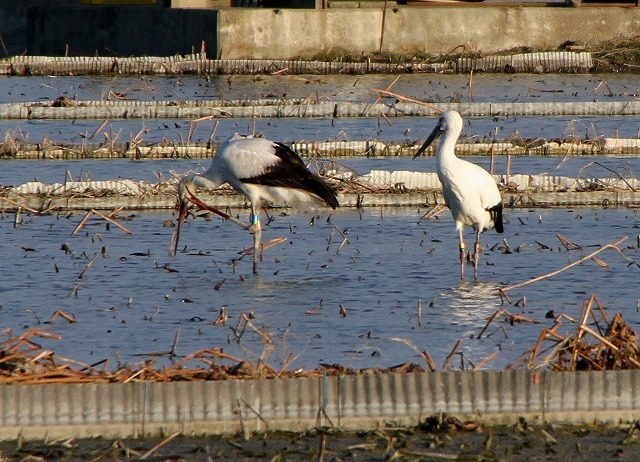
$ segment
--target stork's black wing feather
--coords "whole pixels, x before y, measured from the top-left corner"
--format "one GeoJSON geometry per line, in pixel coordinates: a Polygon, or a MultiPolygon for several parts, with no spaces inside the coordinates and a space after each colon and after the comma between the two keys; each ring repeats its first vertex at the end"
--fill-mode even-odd
{"type": "Polygon", "coordinates": [[[318,196],[334,209],[339,205],[335,191],[322,179],[308,170],[300,156],[287,146],[281,143],[274,142],[275,155],[280,158],[280,161],[266,169],[264,173],[250,178],[241,178],[242,182],[266,186],[292,188],[309,192],[318,196]]]}
{"type": "Polygon", "coordinates": [[[494,223],[494,227],[497,233],[503,233],[504,229],[503,224],[503,205],[504,204],[500,203],[488,209],[489,212],[494,223]]]}

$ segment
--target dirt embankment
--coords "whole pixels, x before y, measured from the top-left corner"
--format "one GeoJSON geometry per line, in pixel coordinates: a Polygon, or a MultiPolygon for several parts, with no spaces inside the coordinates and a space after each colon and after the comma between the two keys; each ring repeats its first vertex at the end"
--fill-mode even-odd
{"type": "Polygon", "coordinates": [[[133,439],[117,440],[95,439],[22,443],[18,441],[0,443],[2,461],[30,461],[53,460],[77,461],[134,460],[161,461],[283,461],[287,460],[330,461],[442,461],[446,460],[527,462],[534,461],[636,461],[640,455],[639,430],[636,424],[618,428],[595,426],[566,426],[558,427],[531,425],[522,419],[514,426],[495,426],[483,428],[472,422],[460,422],[455,418],[440,415],[427,418],[419,427],[388,427],[366,432],[344,432],[338,429],[319,428],[303,433],[263,433],[247,437],[241,435],[201,437],[190,437],[171,435],[163,439],[133,439]]]}

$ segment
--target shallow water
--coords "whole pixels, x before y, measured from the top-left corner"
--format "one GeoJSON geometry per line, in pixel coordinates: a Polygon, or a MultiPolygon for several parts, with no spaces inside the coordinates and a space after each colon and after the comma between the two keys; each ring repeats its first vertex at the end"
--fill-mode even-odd
{"type": "MultiPolygon", "coordinates": [[[[105,359],[135,362],[155,352],[168,352],[178,331],[177,357],[205,348],[223,347],[225,352],[255,360],[262,354],[273,367],[312,368],[321,363],[340,363],[351,367],[390,366],[410,360],[425,365],[420,352],[427,350],[440,368],[458,339],[462,343],[451,365],[468,367],[498,350],[499,354],[484,367],[502,369],[535,343],[541,328],[553,322],[544,316],[549,310],[577,317],[583,302],[594,292],[611,313],[620,312],[635,329],[640,321],[637,282],[640,269],[611,250],[598,255],[610,268],[588,261],[551,278],[509,292],[513,303],[526,296],[524,308],[503,305],[496,289],[562,268],[583,254],[564,250],[556,233],[584,246],[584,254],[629,235],[625,256],[640,260],[636,243],[639,219],[634,209],[508,209],[505,234],[484,233],[480,282],[460,282],[455,228],[448,211],[435,220],[418,222],[425,210],[412,208],[354,210],[319,211],[316,219],[310,214],[275,211],[263,238],[287,237],[286,242],[266,251],[258,277],[252,275],[250,258],[234,263],[240,250],[252,244],[251,236],[228,222],[189,219],[180,243],[188,247],[173,258],[167,253],[173,228],[162,225],[173,216],[170,211],[124,215],[132,236],[92,218],[77,236],[70,235],[85,214],[24,216],[16,228],[13,215],[1,215],[3,277],[0,283],[0,327],[18,334],[30,326],[62,334],[62,340],[37,340],[60,356],[91,363],[105,359]],[[500,308],[522,313],[542,323],[510,325],[497,319],[481,339],[476,339],[490,315],[500,308]],[[234,329],[242,313],[252,313],[257,332],[248,327],[238,343],[234,329]],[[74,315],[78,322],[70,324],[60,318],[45,323],[57,309],[74,315]],[[224,305],[231,316],[226,325],[212,325],[224,305]],[[503,237],[515,252],[503,253],[503,237]],[[346,244],[336,227],[349,238],[346,244]],[[95,255],[93,266],[83,272],[95,255]]],[[[0,78],[0,102],[50,100],[62,95],[84,99],[100,99],[113,90],[138,99],[159,99],[295,97],[373,102],[372,88],[387,88],[393,76],[235,77],[212,76],[210,82],[203,78],[0,78]]],[[[633,76],[500,76],[476,75],[472,92],[475,101],[631,99],[639,93],[633,76]]],[[[66,177],[97,180],[128,178],[150,181],[209,165],[207,160],[132,161],[128,160],[2,161],[0,185],[7,186],[34,180],[62,182],[66,177]]],[[[388,121],[374,119],[255,120],[255,129],[277,140],[384,139],[423,139],[436,122],[431,119],[405,118],[388,121]]],[[[188,138],[189,120],[112,121],[104,130],[96,132],[103,121],[3,121],[0,133],[32,140],[79,141],[95,133],[94,140],[103,140],[108,129],[124,141],[145,128],[144,140],[188,138]]],[[[464,127],[467,136],[490,136],[498,129],[503,139],[518,133],[525,138],[562,136],[568,129],[591,136],[635,136],[640,128],[636,117],[561,118],[500,118],[471,118],[464,127]]],[[[610,176],[610,171],[591,163],[595,160],[619,173],[635,177],[640,165],[636,157],[525,157],[512,159],[511,173],[610,176]]],[[[467,76],[414,75],[401,77],[392,90],[410,97],[442,101],[470,99],[467,76]]],[[[433,158],[339,159],[340,163],[363,174],[374,169],[434,171],[433,158]]],[[[214,137],[223,139],[235,131],[252,132],[253,120],[221,120],[214,137]]],[[[210,139],[214,121],[198,125],[193,139],[210,139]]],[[[506,159],[497,159],[496,173],[503,173],[506,159]]],[[[487,168],[489,159],[471,158],[487,168]]]]}
{"type": "MultiPolygon", "coordinates": [[[[155,160],[104,159],[100,160],[86,160],[46,161],[39,160],[17,161],[2,161],[0,172],[0,186],[15,186],[31,181],[40,181],[48,184],[63,183],[67,180],[95,180],[131,179],[154,183],[161,179],[171,178],[175,174],[182,174],[191,170],[201,172],[207,169],[210,163],[208,159],[176,159],[155,160]]],[[[558,175],[573,178],[608,178],[620,175],[626,178],[637,178],[640,174],[640,156],[573,156],[569,157],[549,156],[524,156],[510,158],[510,174],[539,174],[558,175]]],[[[401,171],[424,171],[435,172],[435,157],[421,157],[415,160],[410,157],[351,157],[328,160],[324,159],[319,162],[334,162],[336,167],[350,170],[362,175],[374,170],[401,171]]],[[[507,167],[507,157],[498,156],[495,161],[494,170],[496,174],[505,174],[507,167]]],[[[467,156],[466,159],[476,163],[486,169],[490,169],[490,159],[486,156],[467,156]]],[[[315,168],[317,164],[312,160],[310,167],[315,168]]]]}
{"type": "Polygon", "coordinates": [[[16,229],[11,215],[0,221],[4,275],[0,284],[0,325],[17,333],[28,327],[46,328],[63,336],[61,340],[41,342],[60,356],[91,363],[107,358],[131,362],[149,354],[170,350],[177,331],[181,332],[177,350],[179,357],[203,348],[223,347],[225,352],[255,360],[263,353],[272,367],[311,368],[321,363],[340,363],[351,367],[390,366],[410,360],[425,365],[418,352],[429,351],[439,368],[459,338],[463,358],[456,356],[451,366],[478,362],[495,351],[501,351],[485,368],[503,368],[535,343],[542,327],[552,325],[545,315],[549,310],[577,317],[582,303],[595,293],[611,314],[620,312],[635,329],[639,323],[637,282],[640,270],[612,250],[597,256],[611,266],[607,270],[591,260],[549,279],[508,292],[513,303],[526,296],[525,308],[503,305],[496,289],[556,270],[603,245],[629,235],[623,254],[637,261],[640,257],[636,243],[639,219],[635,210],[548,209],[508,210],[505,234],[484,233],[479,282],[460,282],[455,229],[448,212],[436,220],[417,222],[423,211],[412,208],[340,210],[329,215],[323,209],[312,223],[310,214],[274,214],[274,220],[265,228],[264,239],[287,237],[286,242],[266,251],[258,276],[252,275],[250,258],[234,263],[239,251],[252,244],[252,237],[232,224],[201,219],[188,220],[181,242],[187,249],[170,258],[166,252],[173,229],[162,225],[171,213],[142,213],[122,223],[135,233],[131,236],[94,219],[75,237],[69,236],[83,215],[26,217],[16,229]],[[496,320],[482,339],[476,339],[491,314],[502,308],[531,317],[542,324],[510,324],[496,320]],[[258,333],[248,327],[238,343],[233,330],[242,313],[251,313],[258,333]],[[556,233],[585,247],[583,252],[563,250],[556,233]],[[60,318],[44,324],[57,309],[74,315],[78,322],[71,325],[60,318]],[[231,316],[225,325],[212,325],[223,305],[231,316]],[[503,237],[516,253],[502,254],[503,237]],[[79,278],[95,254],[96,262],[79,278]],[[343,231],[350,241],[346,244],[336,227],[343,231]],[[419,300],[422,304],[421,324],[418,315],[419,300]],[[551,250],[541,250],[540,242],[551,250]]]}
{"type": "Polygon", "coordinates": [[[57,76],[8,77],[0,79],[0,103],[12,102],[53,100],[60,96],[81,100],[105,100],[128,99],[143,101],[166,100],[180,101],[191,100],[248,100],[260,98],[308,98],[312,100],[347,101],[361,102],[372,101],[380,94],[374,90],[386,90],[411,98],[432,102],[477,101],[523,102],[528,101],[579,101],[606,100],[640,97],[640,85],[634,74],[479,74],[474,75],[469,86],[469,75],[451,74],[404,74],[399,77],[387,75],[328,75],[188,76],[171,77],[159,76],[127,77],[57,76]]]}
{"type": "MultiPolygon", "coordinates": [[[[358,103],[373,103],[380,94],[374,90],[390,88],[395,93],[409,98],[436,103],[444,102],[630,101],[640,95],[640,86],[635,76],[622,74],[587,75],[476,74],[469,86],[469,77],[464,75],[413,74],[401,76],[394,84],[396,76],[382,75],[340,76],[212,76],[208,78],[193,76],[169,77],[54,77],[0,78],[0,103],[30,101],[51,101],[60,96],[81,100],[114,100],[114,92],[125,98],[142,101],[165,100],[177,101],[196,100],[232,100],[308,98],[312,101],[346,101],[358,103]]],[[[433,119],[410,117],[386,119],[371,118],[270,119],[220,119],[214,132],[215,121],[200,122],[191,136],[192,141],[222,140],[237,132],[245,133],[262,132],[268,137],[289,143],[295,141],[357,140],[413,141],[424,139],[435,123],[433,119]]],[[[188,119],[112,120],[102,129],[103,120],[14,120],[2,122],[0,134],[9,133],[15,138],[38,142],[44,139],[60,142],[105,141],[105,135],[124,143],[139,135],[149,144],[164,140],[177,141],[189,139],[191,127],[188,119]]],[[[465,124],[465,137],[509,139],[513,137],[534,138],[589,137],[637,137],[640,129],[637,117],[559,117],[519,117],[469,118],[465,124]]],[[[386,97],[383,102],[393,102],[394,98],[386,97]]]]}

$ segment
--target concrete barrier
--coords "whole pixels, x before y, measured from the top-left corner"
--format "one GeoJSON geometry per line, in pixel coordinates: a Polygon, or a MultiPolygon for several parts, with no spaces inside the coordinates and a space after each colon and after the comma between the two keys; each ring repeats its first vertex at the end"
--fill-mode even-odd
{"type": "Polygon", "coordinates": [[[588,45],[596,45],[605,41],[637,36],[640,26],[640,8],[610,7],[561,8],[514,6],[409,7],[384,8],[274,9],[246,8],[202,9],[185,9],[142,7],[59,6],[38,6],[29,10],[27,22],[27,50],[30,55],[36,53],[58,55],[65,54],[67,44],[73,55],[167,55],[191,53],[205,43],[208,57],[223,59],[307,59],[320,57],[365,56],[380,52],[394,55],[447,54],[454,52],[480,52],[484,54],[524,47],[540,50],[556,49],[563,42],[572,41],[588,45]]]}
{"type": "Polygon", "coordinates": [[[236,380],[158,383],[148,382],[117,384],[98,383],[0,386],[0,440],[53,438],[101,437],[109,438],[158,436],[177,431],[187,435],[260,431],[294,430],[301,431],[318,426],[329,426],[362,430],[387,426],[390,421],[398,425],[415,425],[431,415],[441,412],[482,423],[514,423],[522,416],[531,422],[620,424],[640,419],[640,370],[596,372],[505,371],[470,371],[415,373],[392,373],[257,380],[236,380]]]}
{"type": "Polygon", "coordinates": [[[218,11],[218,59],[267,59],[312,58],[325,55],[343,55],[358,56],[381,52],[399,55],[420,53],[443,54],[463,51],[489,53],[523,47],[546,50],[555,49],[567,40],[593,45],[604,41],[636,36],[640,28],[640,8],[603,7],[571,8],[485,6],[433,7],[402,7],[387,10],[384,23],[384,35],[382,29],[383,9],[275,10],[251,10],[229,9],[218,11]]]}

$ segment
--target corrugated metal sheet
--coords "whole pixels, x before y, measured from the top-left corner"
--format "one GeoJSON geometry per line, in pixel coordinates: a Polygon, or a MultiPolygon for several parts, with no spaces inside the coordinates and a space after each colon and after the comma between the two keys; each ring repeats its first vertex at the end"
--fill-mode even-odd
{"type": "MultiPolygon", "coordinates": [[[[217,146],[200,143],[167,142],[148,146],[140,144],[119,142],[107,145],[103,143],[31,143],[20,140],[5,140],[0,146],[0,158],[16,160],[37,159],[106,159],[113,158],[152,159],[181,158],[212,158],[217,146]]],[[[620,155],[640,153],[640,139],[605,138],[563,142],[540,140],[533,145],[502,140],[494,142],[462,142],[456,145],[456,155],[515,155],[620,155]]],[[[326,158],[360,156],[414,156],[421,143],[399,142],[388,142],[377,140],[367,141],[314,141],[293,143],[291,147],[304,157],[313,158],[321,157],[326,158]]],[[[434,155],[434,149],[432,145],[425,151],[425,155],[434,155]]]]}
{"type": "Polygon", "coordinates": [[[523,416],[550,422],[580,422],[595,421],[613,423],[640,418],[640,371],[588,372],[509,371],[497,371],[379,374],[258,380],[241,380],[155,383],[43,385],[5,385],[0,387],[0,439],[15,439],[20,433],[26,438],[66,438],[84,436],[122,437],[127,436],[159,435],[174,431],[195,434],[264,430],[302,430],[319,425],[337,426],[354,429],[371,429],[390,421],[407,424],[416,424],[429,415],[442,412],[482,422],[512,422],[523,416]]]}
{"type": "Polygon", "coordinates": [[[360,62],[284,60],[207,60],[205,53],[182,56],[154,57],[69,57],[17,56],[9,57],[0,67],[0,74],[38,75],[127,74],[180,74],[184,73],[209,74],[269,74],[279,72],[290,74],[342,74],[440,72],[452,72],[467,73],[471,70],[490,72],[586,72],[593,67],[592,55],[588,52],[550,51],[485,57],[481,58],[460,58],[439,63],[395,62],[376,63],[369,60],[360,62]]]}
{"type": "MultiPolygon", "coordinates": [[[[26,207],[37,209],[55,207],[65,210],[74,209],[124,207],[130,209],[152,209],[173,208],[175,204],[175,183],[154,184],[129,180],[57,183],[50,185],[37,182],[31,182],[7,189],[8,197],[26,207]]],[[[496,181],[509,187],[503,194],[503,200],[516,206],[547,205],[590,205],[601,206],[638,205],[640,201],[640,183],[637,179],[601,178],[576,179],[559,176],[515,174],[510,176],[495,175],[496,181]]],[[[371,173],[354,179],[359,183],[380,192],[354,193],[340,193],[340,201],[342,206],[413,206],[430,205],[440,195],[440,184],[436,174],[432,172],[404,172],[372,171],[371,173]]],[[[215,207],[244,207],[246,202],[242,195],[232,192],[229,188],[215,193],[203,191],[199,194],[203,200],[215,207]]]]}
{"type": "Polygon", "coordinates": [[[593,60],[590,52],[550,51],[548,52],[536,52],[520,54],[499,56],[491,56],[479,58],[458,58],[456,71],[460,73],[467,73],[471,71],[515,73],[513,72],[586,72],[593,67],[593,60]]]}
{"type": "Polygon", "coordinates": [[[31,102],[0,104],[0,119],[102,119],[171,118],[194,119],[210,116],[221,118],[254,118],[351,117],[385,117],[437,116],[439,112],[453,109],[466,116],[490,117],[507,116],[608,115],[640,115],[640,100],[624,101],[608,101],[514,102],[441,103],[427,105],[405,102],[368,104],[364,103],[323,101],[319,102],[279,101],[266,102],[261,100],[241,103],[235,106],[216,101],[202,102],[195,104],[167,104],[167,101],[155,102],[126,102],[72,101],[73,105],[60,107],[31,102]]]}

